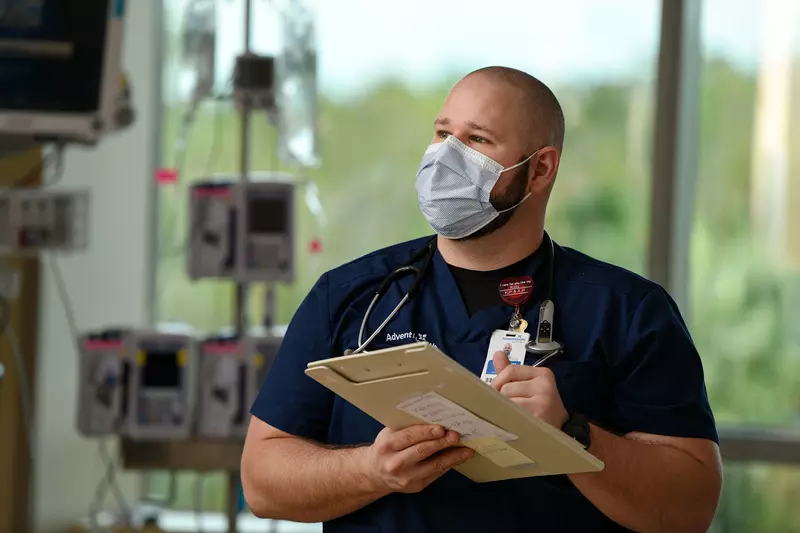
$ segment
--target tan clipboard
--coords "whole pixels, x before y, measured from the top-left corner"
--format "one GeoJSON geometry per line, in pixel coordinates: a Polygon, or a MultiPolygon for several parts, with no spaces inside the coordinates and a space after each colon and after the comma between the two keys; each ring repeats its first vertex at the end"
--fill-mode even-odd
{"type": "Polygon", "coordinates": [[[604,463],[583,449],[582,445],[561,431],[540,420],[483,382],[468,370],[427,342],[421,342],[376,351],[312,362],[308,364],[306,374],[389,428],[396,430],[426,422],[398,408],[403,402],[431,393],[435,393],[518,438],[504,443],[514,449],[509,452],[526,460],[514,466],[498,466],[503,463],[476,453],[474,458],[456,469],[475,482],[486,482],[525,477],[601,471],[604,463]]]}

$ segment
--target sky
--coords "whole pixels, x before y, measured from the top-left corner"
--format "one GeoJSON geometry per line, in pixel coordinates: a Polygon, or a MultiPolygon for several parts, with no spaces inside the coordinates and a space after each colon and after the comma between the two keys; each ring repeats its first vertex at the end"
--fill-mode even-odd
{"type": "MultiPolygon", "coordinates": [[[[651,79],[655,76],[661,0],[405,0],[392,2],[385,0],[304,0],[315,15],[319,61],[319,83],[322,91],[332,98],[358,95],[377,81],[388,77],[399,79],[413,86],[424,86],[481,66],[497,63],[526,70],[549,84],[600,80],[651,79]]],[[[793,48],[800,53],[800,0],[704,0],[701,18],[703,52],[707,55],[723,56],[744,69],[754,69],[758,63],[762,39],[765,5],[771,5],[794,15],[788,17],[794,35],[793,48]]],[[[228,77],[234,57],[242,48],[244,0],[218,0],[218,21],[217,71],[219,80],[228,77]]],[[[277,26],[271,13],[272,0],[254,0],[254,50],[273,54],[279,47],[277,26]]],[[[176,23],[187,0],[164,0],[176,23]]]]}

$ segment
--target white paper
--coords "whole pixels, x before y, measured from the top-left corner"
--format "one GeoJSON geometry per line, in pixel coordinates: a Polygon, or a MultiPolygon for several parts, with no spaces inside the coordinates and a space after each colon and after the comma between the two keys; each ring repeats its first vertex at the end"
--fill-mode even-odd
{"type": "Polygon", "coordinates": [[[461,435],[462,442],[478,438],[492,437],[505,442],[514,440],[518,437],[480,418],[453,402],[434,392],[411,398],[401,403],[398,408],[428,423],[440,425],[461,435]]]}

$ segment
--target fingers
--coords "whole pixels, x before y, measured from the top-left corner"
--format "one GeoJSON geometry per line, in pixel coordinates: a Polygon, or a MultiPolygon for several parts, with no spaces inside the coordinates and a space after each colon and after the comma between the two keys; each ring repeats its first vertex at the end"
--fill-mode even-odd
{"type": "Polygon", "coordinates": [[[425,480],[426,485],[440,477],[450,469],[464,463],[474,457],[474,450],[466,447],[458,447],[443,451],[429,458],[418,466],[415,475],[425,480]]]}
{"type": "Polygon", "coordinates": [[[511,364],[506,354],[502,351],[496,351],[493,356],[493,362],[495,369],[495,373],[499,374],[504,370],[511,364]]]}
{"type": "Polygon", "coordinates": [[[456,446],[460,441],[460,437],[457,432],[448,431],[446,435],[440,439],[424,441],[399,452],[394,459],[396,468],[410,468],[430,458],[445,449],[456,446]]]}
{"type": "Polygon", "coordinates": [[[531,397],[535,391],[532,380],[528,380],[524,381],[519,381],[507,383],[499,390],[504,395],[510,398],[521,397],[531,397]]]}
{"type": "Polygon", "coordinates": [[[446,431],[441,426],[431,425],[415,425],[398,431],[393,431],[386,428],[379,435],[380,447],[385,451],[391,451],[398,452],[406,449],[425,441],[429,441],[445,437],[446,431]]]}
{"type": "Polygon", "coordinates": [[[550,379],[554,381],[553,373],[550,369],[542,367],[534,367],[522,365],[510,365],[499,373],[490,386],[499,391],[507,383],[530,380],[538,377],[550,379]]]}

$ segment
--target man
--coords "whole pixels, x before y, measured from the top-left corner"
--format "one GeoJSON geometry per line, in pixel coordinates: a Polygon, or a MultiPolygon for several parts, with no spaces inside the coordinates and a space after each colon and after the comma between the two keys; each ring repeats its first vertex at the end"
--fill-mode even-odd
{"type": "MultiPolygon", "coordinates": [[[[714,419],[708,404],[700,359],[675,304],[661,287],[634,274],[566,248],[554,246],[554,338],[564,343],[565,352],[543,367],[510,364],[504,352],[486,353],[493,330],[507,329],[514,309],[502,300],[497,287],[506,279],[529,275],[536,281],[532,299],[521,308],[522,318],[537,325],[539,306],[547,290],[545,212],[559,164],[564,134],[563,112],[550,90],[535,78],[514,69],[491,67],[469,74],[454,87],[436,119],[433,143],[423,157],[416,185],[422,212],[437,234],[437,248],[420,288],[369,347],[374,349],[425,338],[478,376],[493,362],[496,373],[492,386],[546,422],[580,440],[606,467],[599,473],[527,478],[478,485],[451,469],[473,457],[471,450],[457,446],[459,435],[425,424],[393,432],[302,374],[309,361],[338,356],[358,346],[360,324],[379,282],[427,244],[427,237],[378,251],[323,275],[296,313],[272,370],[252,410],[253,416],[242,459],[242,477],[247,501],[255,515],[295,521],[325,522],[324,531],[400,533],[488,531],[694,533],[708,530],[717,505],[721,483],[721,468],[714,419]]],[[[405,278],[393,284],[368,318],[365,339],[391,312],[414,280],[405,278]]]]}

